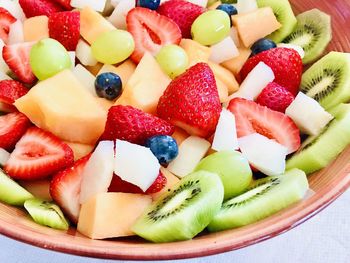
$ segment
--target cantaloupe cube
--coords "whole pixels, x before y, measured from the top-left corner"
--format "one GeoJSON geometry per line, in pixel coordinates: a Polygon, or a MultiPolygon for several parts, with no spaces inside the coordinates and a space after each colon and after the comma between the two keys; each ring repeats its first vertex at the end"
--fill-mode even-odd
{"type": "Polygon", "coordinates": [[[179,178],[177,177],[168,170],[166,168],[162,167],[161,166],[160,170],[165,177],[166,177],[167,181],[167,182],[164,188],[159,192],[151,195],[153,200],[154,201],[158,199],[165,193],[168,192],[169,189],[177,183],[179,182],[179,178]]]}
{"type": "Polygon", "coordinates": [[[80,159],[83,157],[84,157],[93,151],[94,147],[94,145],[83,144],[79,143],[66,142],[66,144],[68,144],[73,151],[74,155],[74,159],[75,161],[80,159]]]}
{"type": "Polygon", "coordinates": [[[187,67],[190,67],[200,62],[204,62],[207,63],[211,54],[211,49],[208,47],[204,46],[193,40],[189,39],[182,39],[180,43],[180,45],[186,52],[188,56],[189,62],[189,66],[187,67]]]}
{"type": "Polygon", "coordinates": [[[85,66],[85,67],[89,72],[95,76],[97,76],[98,72],[100,71],[104,64],[100,63],[95,64],[97,65],[91,66],[85,66]]]}
{"type": "Polygon", "coordinates": [[[260,8],[255,11],[247,13],[232,16],[232,20],[234,25],[237,29],[240,37],[245,47],[250,47],[253,43],[262,38],[270,34],[275,31],[281,27],[281,25],[276,18],[271,7],[263,7],[265,8],[260,8]]]}
{"type": "Polygon", "coordinates": [[[239,56],[227,61],[223,62],[221,65],[233,73],[237,80],[240,81],[239,77],[239,73],[243,66],[250,56],[251,52],[252,51],[248,48],[239,48],[239,52],[240,52],[239,56]]]}
{"type": "Polygon", "coordinates": [[[28,181],[19,181],[19,184],[32,194],[35,198],[39,198],[44,200],[51,201],[52,199],[49,189],[50,189],[50,180],[48,179],[42,179],[44,180],[28,181]]]}
{"type": "Polygon", "coordinates": [[[76,78],[70,70],[64,70],[55,76],[40,82],[31,89],[27,94],[16,101],[15,105],[19,111],[25,114],[33,123],[42,128],[51,132],[63,140],[72,142],[76,142],[86,144],[94,144],[98,139],[104,130],[107,114],[98,103],[96,100],[76,78]]]}
{"type": "Polygon", "coordinates": [[[180,128],[176,127],[175,126],[175,130],[172,136],[176,141],[179,146],[185,139],[186,139],[190,136],[187,132],[180,128]]]}
{"type": "Polygon", "coordinates": [[[24,40],[26,42],[38,41],[42,39],[47,38],[49,37],[48,20],[48,16],[35,16],[37,17],[32,17],[25,20],[23,24],[23,28],[24,40]]]}
{"type": "Polygon", "coordinates": [[[96,100],[101,107],[106,111],[108,111],[114,104],[114,102],[112,101],[110,101],[104,98],[98,98],[100,97],[96,98],[96,100]]]}
{"type": "Polygon", "coordinates": [[[229,95],[235,92],[239,89],[239,85],[235,77],[230,71],[218,64],[211,62],[208,63],[214,74],[216,79],[220,79],[227,87],[229,95]]]}
{"type": "Polygon", "coordinates": [[[99,36],[103,33],[117,29],[100,14],[91,8],[87,6],[81,10],[80,13],[80,31],[81,35],[88,43],[92,44],[96,39],[99,36]]]}
{"type": "Polygon", "coordinates": [[[214,78],[216,79],[216,83],[218,91],[220,102],[223,103],[227,102],[229,94],[228,96],[228,88],[224,82],[219,78],[214,78]]]}
{"type": "Polygon", "coordinates": [[[130,229],[136,220],[151,203],[152,201],[151,196],[137,194],[121,193],[102,193],[92,198],[82,205],[77,228],[79,232],[93,239],[102,239],[135,235],[130,229]]]}

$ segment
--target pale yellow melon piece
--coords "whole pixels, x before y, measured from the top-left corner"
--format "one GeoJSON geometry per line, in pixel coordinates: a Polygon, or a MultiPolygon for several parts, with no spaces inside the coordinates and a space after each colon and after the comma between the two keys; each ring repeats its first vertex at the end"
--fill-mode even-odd
{"type": "Polygon", "coordinates": [[[232,20],[234,25],[237,29],[240,37],[245,47],[250,47],[253,43],[262,38],[270,34],[275,31],[281,27],[281,25],[276,18],[271,7],[263,7],[265,8],[260,8],[255,11],[247,13],[232,16],[232,20]]]}
{"type": "Polygon", "coordinates": [[[44,180],[26,181],[19,181],[19,184],[32,194],[35,198],[43,199],[44,200],[50,201],[52,200],[49,189],[50,189],[50,180],[46,179],[42,179],[44,180]]]}
{"type": "Polygon", "coordinates": [[[96,100],[76,78],[70,70],[65,70],[50,78],[40,82],[31,89],[27,94],[16,101],[15,105],[19,111],[23,113],[35,124],[43,129],[51,132],[63,140],[72,142],[76,142],[86,144],[94,144],[103,133],[107,116],[107,112],[100,106],[96,100]]]}
{"type": "Polygon", "coordinates": [[[23,29],[24,41],[27,42],[38,41],[42,39],[47,38],[49,37],[48,20],[48,16],[35,16],[37,17],[33,17],[26,19],[23,23],[23,29]]]}
{"type": "Polygon", "coordinates": [[[186,52],[188,56],[189,62],[189,66],[187,67],[190,67],[200,62],[204,62],[207,63],[211,54],[211,49],[208,47],[204,46],[193,40],[189,39],[182,39],[180,43],[180,45],[186,52]]]}
{"type": "Polygon", "coordinates": [[[180,128],[176,127],[175,126],[175,130],[173,134],[172,135],[172,136],[176,141],[179,146],[185,139],[186,139],[190,136],[187,132],[180,128]]]}
{"type": "Polygon", "coordinates": [[[248,48],[239,48],[239,56],[231,59],[222,63],[221,65],[233,73],[235,77],[239,80],[239,73],[243,66],[250,56],[251,52],[252,51],[248,48]]]}
{"type": "Polygon", "coordinates": [[[228,70],[222,66],[218,64],[213,62],[210,62],[208,63],[214,74],[216,79],[220,79],[227,87],[229,95],[235,92],[239,89],[239,85],[234,75],[228,70]]]}
{"type": "Polygon", "coordinates": [[[96,98],[96,100],[101,107],[106,111],[107,111],[114,105],[114,101],[110,101],[104,98],[96,98]]]}
{"type": "Polygon", "coordinates": [[[65,142],[73,151],[74,155],[74,159],[75,161],[80,159],[84,157],[93,151],[94,147],[94,145],[83,144],[79,143],[65,142]]]}
{"type": "Polygon", "coordinates": [[[216,81],[216,84],[218,91],[220,102],[223,103],[227,102],[228,98],[228,88],[224,82],[219,78],[215,77],[216,81]]]}
{"type": "Polygon", "coordinates": [[[93,239],[102,239],[120,237],[135,235],[130,229],[136,220],[151,203],[152,201],[151,196],[146,195],[122,193],[101,193],[91,199],[82,205],[79,217],[77,229],[81,233],[93,239]]]}
{"type": "Polygon", "coordinates": [[[103,33],[117,29],[108,21],[102,15],[91,8],[87,6],[81,10],[80,13],[80,31],[81,35],[88,43],[92,44],[96,39],[98,37],[103,33]]]}
{"type": "Polygon", "coordinates": [[[130,105],[134,107],[142,110],[147,113],[156,114],[156,110],[159,99],[163,94],[165,90],[169,84],[171,80],[162,70],[157,62],[154,58],[150,53],[145,53],[144,57],[142,58],[134,72],[127,83],[120,98],[116,101],[115,105],[130,105]]]}
{"type": "Polygon", "coordinates": [[[104,65],[105,64],[99,63],[95,64],[97,65],[91,66],[85,66],[85,67],[89,72],[95,76],[97,76],[98,73],[104,65]]]}
{"type": "Polygon", "coordinates": [[[154,202],[156,200],[165,193],[168,192],[169,189],[177,183],[179,182],[179,178],[177,177],[168,170],[166,168],[162,167],[161,166],[160,170],[165,177],[166,177],[167,181],[167,182],[164,188],[159,192],[151,195],[154,202]]]}

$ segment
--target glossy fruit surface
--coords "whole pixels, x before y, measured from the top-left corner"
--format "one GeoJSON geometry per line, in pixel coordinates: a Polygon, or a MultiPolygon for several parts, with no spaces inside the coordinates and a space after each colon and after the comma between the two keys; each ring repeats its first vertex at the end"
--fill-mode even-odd
{"type": "Polygon", "coordinates": [[[156,56],[156,60],[160,65],[163,70],[169,77],[174,78],[183,73],[184,73],[187,67],[189,62],[187,54],[182,48],[176,45],[169,45],[164,47],[163,47],[156,56]]]}
{"type": "Polygon", "coordinates": [[[95,87],[96,93],[99,97],[108,99],[109,100],[113,100],[117,98],[122,92],[122,81],[120,77],[116,74],[111,72],[106,72],[97,76],[95,82],[95,87]]]}

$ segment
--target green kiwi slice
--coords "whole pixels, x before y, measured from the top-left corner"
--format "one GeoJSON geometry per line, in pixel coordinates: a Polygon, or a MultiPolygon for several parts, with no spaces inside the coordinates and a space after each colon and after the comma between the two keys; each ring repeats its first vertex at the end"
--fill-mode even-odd
{"type": "Polygon", "coordinates": [[[258,7],[271,7],[277,19],[282,26],[280,26],[282,27],[267,37],[272,40],[276,43],[280,43],[283,40],[290,34],[292,33],[297,23],[297,20],[294,14],[290,4],[288,0],[257,0],[258,7]]]}
{"type": "Polygon", "coordinates": [[[223,201],[224,191],[220,177],[216,174],[204,171],[197,171],[185,177],[177,184],[147,209],[144,214],[140,216],[132,228],[136,234],[152,242],[170,242],[190,239],[205,229],[213,217],[219,210],[223,201]]]}
{"type": "Polygon", "coordinates": [[[350,53],[331,52],[318,61],[305,72],[302,77],[301,90],[303,92],[317,101],[327,110],[339,104],[350,100],[350,53]]]}
{"type": "Polygon", "coordinates": [[[31,216],[36,223],[56,229],[63,230],[67,230],[69,227],[69,223],[65,218],[60,208],[55,204],[51,202],[38,199],[30,199],[25,202],[24,205],[25,208],[31,216]]]}
{"type": "Polygon", "coordinates": [[[297,23],[296,27],[292,33],[283,40],[284,43],[288,43],[293,44],[300,46],[304,49],[305,53],[303,60],[304,65],[305,64],[309,63],[319,58],[329,43],[332,37],[331,20],[330,16],[323,12],[317,9],[313,9],[297,16],[297,23]]]}
{"type": "Polygon", "coordinates": [[[324,129],[319,136],[312,136],[306,139],[299,150],[287,161],[286,166],[287,169],[296,168],[303,170],[305,173],[309,174],[325,167],[337,157],[350,143],[350,104],[340,104],[329,112],[335,117],[324,129]]]}
{"type": "Polygon", "coordinates": [[[246,192],[223,203],[220,211],[215,216],[208,226],[209,231],[214,232],[244,226],[256,222],[273,214],[292,204],[301,200],[305,195],[309,187],[307,177],[303,171],[297,169],[293,169],[279,176],[260,179],[254,182],[246,192]]]}

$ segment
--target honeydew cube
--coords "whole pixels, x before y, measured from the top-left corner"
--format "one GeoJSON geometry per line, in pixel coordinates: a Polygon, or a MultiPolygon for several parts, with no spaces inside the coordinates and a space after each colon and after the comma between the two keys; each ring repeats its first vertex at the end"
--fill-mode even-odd
{"type": "Polygon", "coordinates": [[[295,99],[289,106],[286,110],[286,114],[293,120],[300,130],[302,132],[309,135],[316,135],[320,134],[323,129],[334,117],[323,108],[317,101],[301,92],[299,92],[295,99]]]}
{"type": "Polygon", "coordinates": [[[6,149],[0,148],[0,166],[4,166],[5,164],[8,160],[10,156],[10,153],[5,150],[6,149]]]}
{"type": "Polygon", "coordinates": [[[189,60],[189,64],[188,68],[200,62],[202,62],[207,63],[211,54],[211,50],[209,47],[202,45],[195,41],[190,39],[182,39],[180,43],[180,47],[184,49],[187,54],[189,60]]]}
{"type": "MultiPolygon", "coordinates": [[[[2,75],[6,75],[7,76],[5,73],[9,72],[9,68],[5,61],[4,60],[2,56],[2,55],[0,55],[0,80],[2,80],[1,77],[2,75]]],[[[2,53],[3,48],[5,45],[2,39],[0,39],[0,54],[3,54],[2,53]]]]}
{"type": "Polygon", "coordinates": [[[187,1],[192,3],[198,5],[198,6],[207,7],[208,1],[209,0],[187,0],[187,1]]]}
{"type": "Polygon", "coordinates": [[[24,21],[26,17],[20,5],[18,0],[1,0],[0,3],[0,7],[1,7],[9,11],[13,17],[14,16],[17,19],[21,21],[24,21]]]}
{"type": "Polygon", "coordinates": [[[76,56],[83,65],[88,66],[95,66],[98,62],[93,55],[92,52],[90,45],[88,44],[83,40],[79,40],[76,50],[76,56]]]}
{"type": "Polygon", "coordinates": [[[160,198],[163,194],[169,192],[167,191],[173,187],[171,186],[173,186],[179,182],[179,178],[177,177],[173,174],[167,169],[163,167],[161,167],[160,170],[166,179],[166,184],[162,190],[156,193],[152,194],[151,194],[153,201],[155,201],[160,198]]]}
{"type": "Polygon", "coordinates": [[[125,30],[127,28],[126,23],[126,17],[128,13],[131,9],[135,8],[135,3],[137,3],[133,0],[121,0],[116,7],[109,18],[108,17],[108,21],[112,23],[116,28],[125,30]]]}
{"type": "Polygon", "coordinates": [[[250,56],[251,54],[251,49],[242,47],[243,48],[238,48],[239,52],[239,56],[236,57],[232,59],[226,61],[221,64],[224,67],[232,72],[236,78],[240,78],[239,73],[243,66],[250,56]]]}
{"type": "Polygon", "coordinates": [[[238,0],[237,3],[236,7],[239,14],[247,13],[255,11],[258,9],[257,1],[255,0],[238,0]]]}
{"type": "Polygon", "coordinates": [[[147,195],[123,193],[102,193],[89,200],[88,202],[84,203],[81,207],[77,229],[81,233],[92,239],[100,239],[121,237],[135,235],[130,229],[136,220],[152,202],[152,198],[147,195]]]}
{"type": "Polygon", "coordinates": [[[200,161],[206,154],[210,147],[210,143],[206,140],[202,138],[195,136],[190,136],[181,143],[179,147],[179,153],[177,157],[168,165],[168,170],[180,178],[184,177],[189,174],[193,171],[200,161]]]}
{"type": "Polygon", "coordinates": [[[239,52],[234,42],[231,37],[227,37],[224,39],[216,44],[211,46],[211,53],[210,60],[214,62],[219,64],[223,62],[238,56],[239,52]]]}
{"type": "Polygon", "coordinates": [[[248,160],[250,164],[263,173],[269,176],[275,176],[283,174],[285,172],[286,158],[288,151],[286,147],[281,145],[274,140],[269,139],[261,134],[255,133],[253,134],[239,138],[239,143],[240,149],[242,153],[248,160]]]}
{"type": "Polygon", "coordinates": [[[87,6],[94,10],[99,12],[103,12],[105,8],[106,4],[106,0],[97,0],[99,1],[93,0],[71,0],[70,2],[71,6],[77,8],[81,9],[87,7],[87,6]]]}
{"type": "Polygon", "coordinates": [[[72,70],[72,71],[76,78],[86,89],[89,93],[95,97],[97,97],[97,96],[94,83],[95,83],[95,76],[90,73],[85,67],[80,64],[77,64],[72,70]]]}
{"type": "Polygon", "coordinates": [[[43,180],[27,181],[19,181],[19,184],[23,187],[29,192],[36,198],[39,198],[47,201],[51,201],[52,199],[51,195],[50,194],[50,184],[51,180],[47,179],[41,179],[43,180]]]}
{"type": "Polygon", "coordinates": [[[24,42],[24,38],[23,25],[21,21],[19,20],[17,20],[17,21],[10,25],[8,39],[8,41],[7,41],[9,45],[19,43],[24,42]]]}
{"type": "Polygon", "coordinates": [[[42,39],[49,38],[48,19],[48,17],[43,15],[44,16],[39,16],[33,17],[26,19],[23,23],[23,32],[24,40],[25,42],[29,42],[38,41],[42,39]]]}
{"type": "Polygon", "coordinates": [[[80,159],[83,157],[84,157],[92,152],[95,146],[93,145],[84,144],[68,142],[64,142],[72,149],[74,155],[74,159],[75,161],[80,159]]]}
{"type": "Polygon", "coordinates": [[[221,81],[226,85],[228,89],[228,93],[231,94],[235,92],[239,89],[239,85],[234,75],[228,70],[222,66],[220,65],[209,61],[208,64],[211,69],[213,72],[216,79],[221,81]]]}

